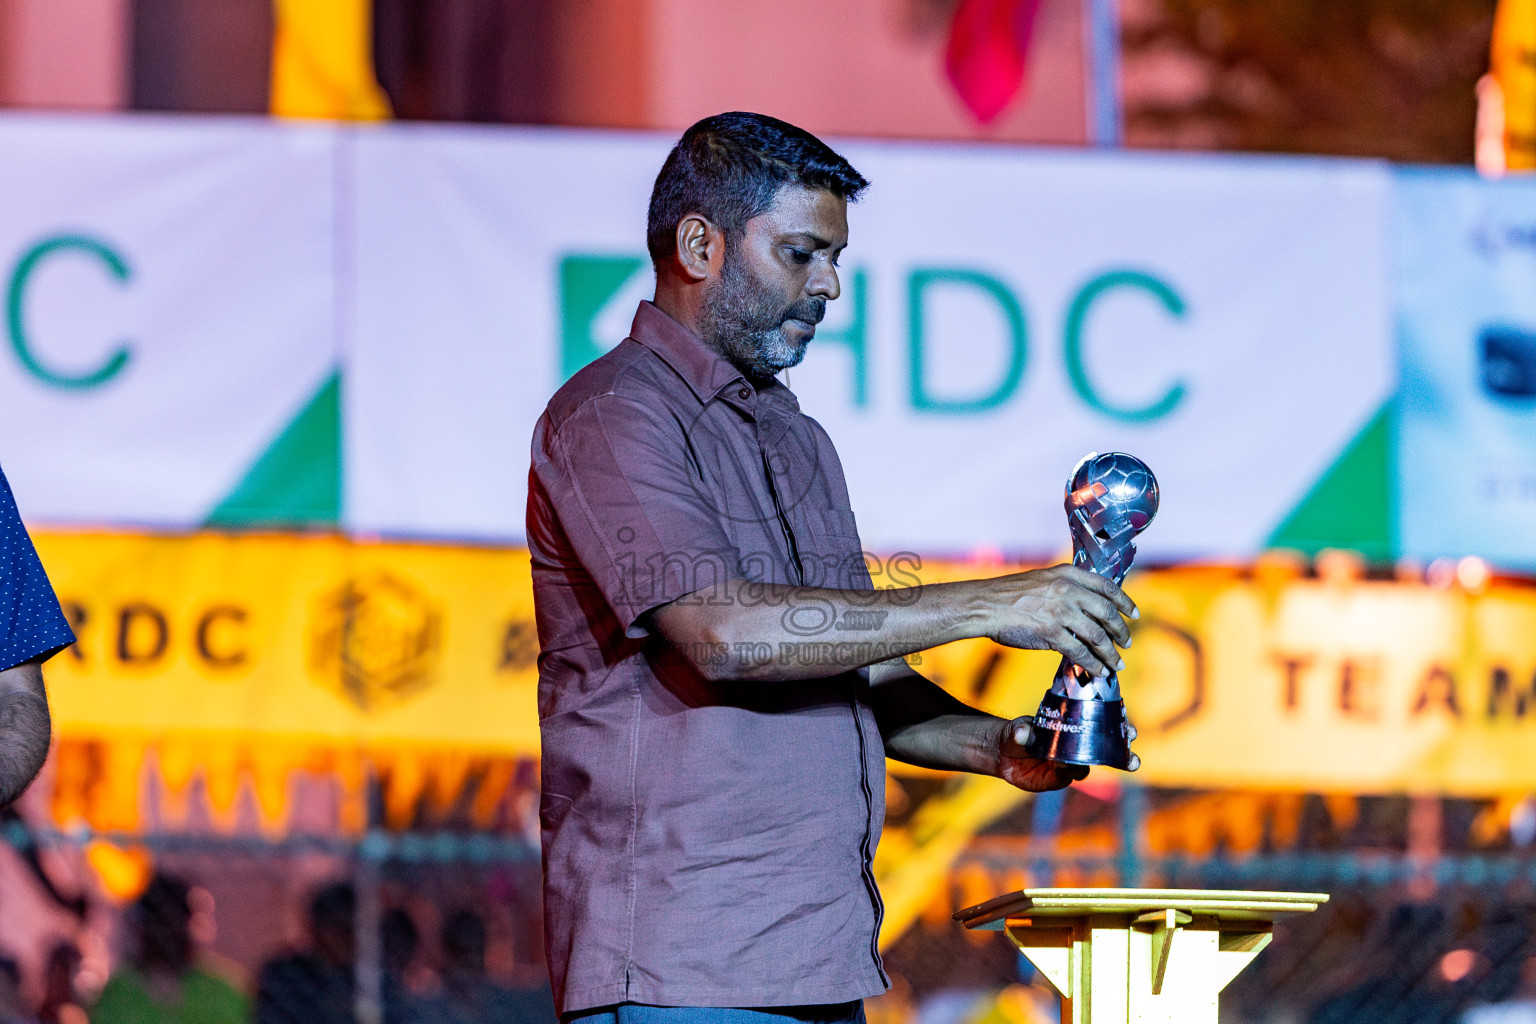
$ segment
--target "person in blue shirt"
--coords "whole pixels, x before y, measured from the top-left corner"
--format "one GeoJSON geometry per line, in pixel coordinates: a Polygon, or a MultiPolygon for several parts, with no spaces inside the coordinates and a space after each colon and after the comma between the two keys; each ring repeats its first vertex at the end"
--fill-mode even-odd
{"type": "Polygon", "coordinates": [[[41,669],[42,663],[75,640],[19,515],[10,486],[0,470],[0,808],[12,802],[28,786],[42,766],[50,746],[51,722],[41,669]]]}

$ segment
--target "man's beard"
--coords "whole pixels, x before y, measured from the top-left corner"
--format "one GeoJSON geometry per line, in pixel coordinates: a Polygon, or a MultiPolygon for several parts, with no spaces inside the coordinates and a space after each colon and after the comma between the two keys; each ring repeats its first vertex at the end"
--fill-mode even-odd
{"type": "Polygon", "coordinates": [[[804,299],[785,305],[744,266],[728,246],[721,277],[705,297],[701,320],[702,339],[755,383],[764,383],[782,370],[800,364],[810,340],[796,344],[786,338],[780,328],[792,318],[814,326],[825,316],[825,299],[816,298],[804,299]]]}

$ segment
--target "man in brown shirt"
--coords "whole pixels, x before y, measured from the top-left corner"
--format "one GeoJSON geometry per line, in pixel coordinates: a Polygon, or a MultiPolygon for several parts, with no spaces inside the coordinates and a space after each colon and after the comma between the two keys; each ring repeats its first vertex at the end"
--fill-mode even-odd
{"type": "Polygon", "coordinates": [[[1028,718],[1008,722],[966,706],[908,667],[904,656],[957,639],[985,636],[1012,647],[1058,650],[1094,672],[1117,666],[1134,606],[1112,582],[1067,566],[956,584],[874,588],[833,442],[774,375],[799,362],[838,286],[837,260],[848,239],[846,207],[868,184],[847,162],[810,134],[773,118],[742,113],[713,116],[689,128],[666,161],[651,196],[648,241],[657,276],[655,301],[640,304],[629,339],[575,375],[551,400],[533,435],[528,524],[539,634],[546,932],[552,979],[561,1013],[589,1024],[771,1024],[772,1020],[858,1021],[862,999],[888,986],[876,944],[881,908],[870,865],[883,820],[884,758],[993,775],[1027,790],[1061,789],[1087,770],[1027,758],[1028,718]]]}

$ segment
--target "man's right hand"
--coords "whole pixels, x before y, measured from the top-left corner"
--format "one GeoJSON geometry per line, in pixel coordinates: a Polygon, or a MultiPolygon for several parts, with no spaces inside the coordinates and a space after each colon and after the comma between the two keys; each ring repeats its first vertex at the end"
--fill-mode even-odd
{"type": "Polygon", "coordinates": [[[1137,607],[1117,584],[1096,574],[1068,565],[1060,565],[976,582],[986,611],[984,634],[1000,644],[1014,648],[1058,651],[1092,675],[1106,675],[1125,666],[1115,646],[1129,647],[1132,639],[1124,617],[1139,618],[1137,607]]]}

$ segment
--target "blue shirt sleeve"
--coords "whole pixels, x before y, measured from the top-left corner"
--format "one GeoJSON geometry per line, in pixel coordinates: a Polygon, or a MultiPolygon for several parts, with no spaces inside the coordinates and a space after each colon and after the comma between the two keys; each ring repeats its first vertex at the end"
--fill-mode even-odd
{"type": "Polygon", "coordinates": [[[0,671],[36,659],[46,659],[73,642],[75,637],[63,613],[21,519],[9,484],[0,470],[0,671]]]}

